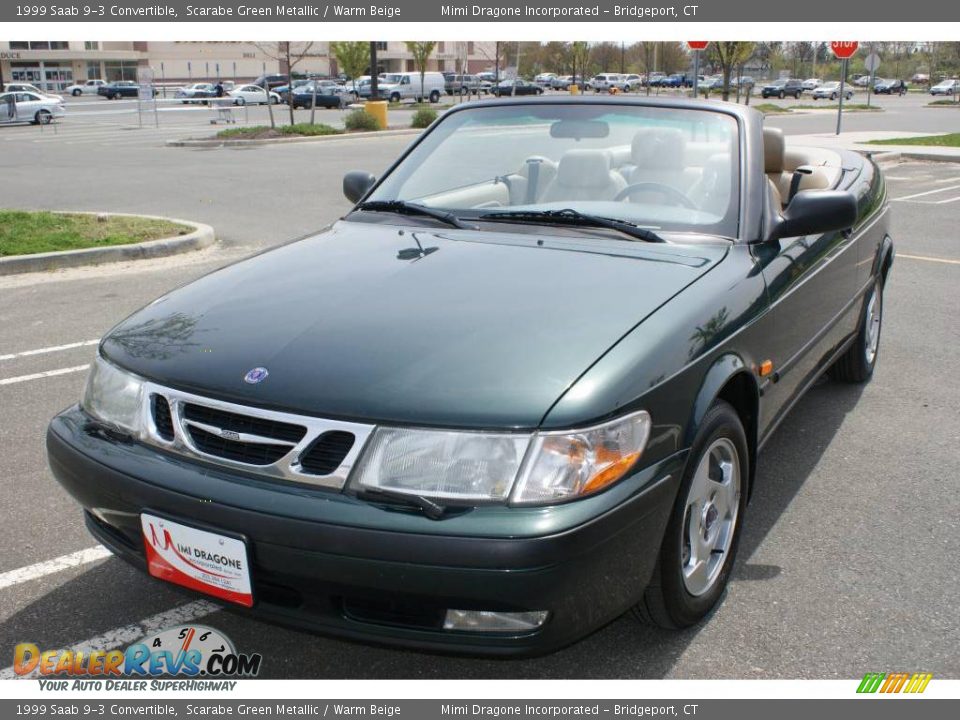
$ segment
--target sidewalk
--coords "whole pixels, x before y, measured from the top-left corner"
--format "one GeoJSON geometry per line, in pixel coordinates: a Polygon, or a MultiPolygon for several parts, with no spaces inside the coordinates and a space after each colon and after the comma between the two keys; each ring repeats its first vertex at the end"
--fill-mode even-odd
{"type": "Polygon", "coordinates": [[[952,147],[905,145],[872,145],[867,143],[872,140],[884,140],[896,138],[907,138],[933,136],[941,133],[921,133],[905,131],[861,131],[857,132],[843,132],[839,136],[833,133],[823,133],[787,136],[787,145],[827,147],[873,153],[879,159],[895,161],[894,155],[902,159],[956,162],[960,162],[960,148],[952,147]]]}

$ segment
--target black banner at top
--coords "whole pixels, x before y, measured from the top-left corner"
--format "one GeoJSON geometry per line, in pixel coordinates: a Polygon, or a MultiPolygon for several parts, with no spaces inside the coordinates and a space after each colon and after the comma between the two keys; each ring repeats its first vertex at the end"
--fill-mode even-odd
{"type": "Polygon", "coordinates": [[[65,22],[281,22],[300,21],[323,22],[558,22],[614,22],[618,23],[693,22],[922,22],[951,23],[960,19],[960,4],[935,0],[913,0],[909,3],[878,0],[867,2],[837,2],[833,0],[806,0],[801,3],[764,0],[685,0],[677,4],[666,3],[642,4],[629,2],[558,0],[443,2],[439,0],[397,0],[324,2],[310,0],[101,0],[42,0],[38,2],[4,2],[0,8],[0,22],[48,21],[65,22]]]}

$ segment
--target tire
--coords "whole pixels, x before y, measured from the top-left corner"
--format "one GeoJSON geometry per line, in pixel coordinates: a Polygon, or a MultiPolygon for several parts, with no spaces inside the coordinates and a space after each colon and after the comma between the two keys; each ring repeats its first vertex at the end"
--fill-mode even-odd
{"type": "Polygon", "coordinates": [[[389,96],[389,102],[394,103],[398,103],[401,99],[399,94],[398,93],[394,93],[389,96]]]}
{"type": "Polygon", "coordinates": [[[781,100],[785,98],[785,93],[782,91],[780,91],[778,96],[781,100]]]}
{"type": "Polygon", "coordinates": [[[272,96],[268,96],[269,100],[269,104],[273,105],[277,105],[279,102],[278,98],[272,96]]]}
{"type": "Polygon", "coordinates": [[[696,624],[711,612],[723,596],[735,560],[746,503],[750,459],[746,434],[738,415],[729,403],[717,399],[706,413],[693,443],[663,540],[654,573],[641,601],[634,608],[634,614],[644,621],[668,629],[679,629],[696,624]],[[703,571],[684,571],[693,563],[695,554],[701,554],[706,560],[694,564],[703,571]],[[699,547],[695,553],[689,546],[694,537],[699,547]]]}
{"type": "Polygon", "coordinates": [[[440,98],[440,94],[437,90],[433,90],[429,96],[429,102],[433,104],[439,103],[440,98]]]}
{"type": "Polygon", "coordinates": [[[857,384],[866,382],[871,378],[877,361],[882,325],[883,303],[883,281],[879,277],[875,282],[867,298],[856,339],[853,344],[831,367],[828,372],[831,378],[841,382],[857,384]]]}
{"type": "Polygon", "coordinates": [[[798,100],[801,98],[801,92],[797,92],[795,95],[795,99],[798,100]]]}
{"type": "Polygon", "coordinates": [[[79,97],[82,95],[82,91],[80,89],[76,89],[71,92],[73,97],[79,97]]]}
{"type": "Polygon", "coordinates": [[[830,97],[831,100],[837,100],[837,95],[836,93],[832,93],[830,97]]]}
{"type": "Polygon", "coordinates": [[[46,125],[52,123],[52,116],[50,112],[46,110],[42,109],[37,112],[35,116],[35,120],[36,124],[42,125],[46,125]]]}
{"type": "Polygon", "coordinates": [[[247,103],[244,97],[240,96],[235,99],[235,104],[238,106],[243,106],[247,103]]]}

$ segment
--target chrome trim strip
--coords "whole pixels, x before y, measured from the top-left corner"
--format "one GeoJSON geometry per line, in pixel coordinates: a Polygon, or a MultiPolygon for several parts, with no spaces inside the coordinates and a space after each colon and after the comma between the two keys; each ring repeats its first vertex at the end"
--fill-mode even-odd
{"type": "Polygon", "coordinates": [[[144,398],[156,394],[165,398],[169,404],[174,430],[174,441],[164,440],[159,434],[153,419],[152,402],[142,402],[143,427],[147,429],[142,441],[184,456],[270,478],[340,490],[345,486],[347,480],[375,426],[262,409],[213,399],[166,387],[147,381],[144,385],[144,398]],[[307,429],[304,437],[297,443],[245,433],[221,433],[222,427],[185,419],[182,406],[187,403],[261,419],[303,426],[307,429]],[[208,432],[236,441],[289,447],[289,451],[273,464],[257,465],[232,460],[203,452],[191,441],[187,425],[198,427],[208,432]],[[354,434],[355,442],[339,466],[331,474],[323,476],[304,472],[299,463],[300,457],[319,436],[328,431],[345,431],[354,434]]]}

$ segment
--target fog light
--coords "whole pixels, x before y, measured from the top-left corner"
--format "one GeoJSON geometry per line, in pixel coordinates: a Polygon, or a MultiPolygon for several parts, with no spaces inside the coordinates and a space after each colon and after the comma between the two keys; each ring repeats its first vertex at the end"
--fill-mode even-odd
{"type": "Polygon", "coordinates": [[[548,611],[503,612],[449,609],[446,614],[444,625],[444,630],[483,632],[524,632],[534,630],[543,625],[549,615],[548,611]]]}

